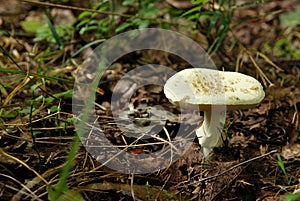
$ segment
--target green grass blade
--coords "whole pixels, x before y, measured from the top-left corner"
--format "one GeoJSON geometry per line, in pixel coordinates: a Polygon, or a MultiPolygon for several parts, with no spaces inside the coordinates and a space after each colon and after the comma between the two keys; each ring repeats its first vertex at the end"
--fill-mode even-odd
{"type": "Polygon", "coordinates": [[[55,28],[47,15],[45,15],[46,17],[46,21],[53,36],[57,44],[60,48],[61,49],[63,49],[64,46],[55,28]]]}
{"type": "MultiPolygon", "coordinates": [[[[74,81],[69,80],[61,78],[48,76],[39,74],[37,74],[29,72],[28,75],[31,76],[43,78],[49,80],[54,80],[63,82],[68,83],[74,84],[74,81]]],[[[20,70],[8,69],[0,68],[0,72],[6,73],[10,73],[23,75],[27,75],[27,72],[20,70]]]]}
{"type": "Polygon", "coordinates": [[[100,43],[106,40],[104,39],[98,39],[100,40],[96,40],[85,45],[75,52],[71,57],[73,58],[77,56],[79,54],[85,49],[92,46],[93,45],[100,43]]]}

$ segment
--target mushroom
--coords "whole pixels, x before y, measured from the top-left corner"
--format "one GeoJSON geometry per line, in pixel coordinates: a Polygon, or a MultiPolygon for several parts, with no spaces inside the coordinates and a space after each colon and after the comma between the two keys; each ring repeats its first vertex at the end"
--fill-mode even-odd
{"type": "Polygon", "coordinates": [[[193,107],[198,106],[200,110],[204,112],[204,119],[202,125],[195,131],[200,144],[203,149],[203,153],[205,158],[219,142],[223,126],[220,122],[226,116],[226,110],[235,110],[251,108],[255,106],[261,102],[265,95],[262,85],[253,77],[236,72],[227,72],[209,69],[200,68],[184,69],[168,79],[164,87],[164,93],[171,103],[184,108],[191,106],[193,107]]]}

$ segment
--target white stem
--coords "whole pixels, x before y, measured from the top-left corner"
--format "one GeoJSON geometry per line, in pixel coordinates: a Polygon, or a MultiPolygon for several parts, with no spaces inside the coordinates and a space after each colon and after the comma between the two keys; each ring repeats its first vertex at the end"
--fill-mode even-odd
{"type": "Polygon", "coordinates": [[[212,115],[211,110],[209,110],[204,112],[204,120],[201,126],[196,130],[196,134],[198,138],[199,142],[199,143],[203,149],[204,156],[206,157],[218,143],[219,140],[221,135],[221,130],[222,130],[220,122],[220,115],[212,115]]]}

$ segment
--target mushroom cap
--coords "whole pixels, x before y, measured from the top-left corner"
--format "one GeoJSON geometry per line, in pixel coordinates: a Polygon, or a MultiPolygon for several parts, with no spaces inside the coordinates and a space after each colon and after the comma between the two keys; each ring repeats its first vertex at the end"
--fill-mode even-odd
{"type": "Polygon", "coordinates": [[[168,79],[164,87],[164,92],[169,101],[176,105],[185,107],[198,105],[201,110],[210,110],[212,106],[226,106],[227,110],[244,109],[256,106],[257,104],[261,102],[265,95],[263,88],[260,82],[253,77],[236,72],[227,72],[201,68],[193,68],[180,71],[168,79]]]}

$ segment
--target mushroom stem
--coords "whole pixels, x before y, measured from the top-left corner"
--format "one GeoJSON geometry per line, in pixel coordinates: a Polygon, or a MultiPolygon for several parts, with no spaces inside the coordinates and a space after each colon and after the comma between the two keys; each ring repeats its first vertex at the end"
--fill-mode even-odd
{"type": "Polygon", "coordinates": [[[204,120],[201,126],[195,131],[198,139],[199,143],[203,149],[203,153],[205,157],[209,155],[209,154],[212,150],[218,143],[220,139],[222,128],[221,124],[220,123],[220,117],[219,115],[215,115],[209,110],[204,112],[204,120]]]}

